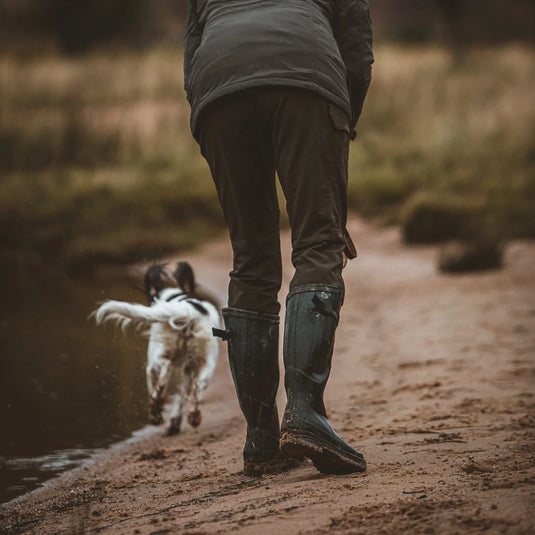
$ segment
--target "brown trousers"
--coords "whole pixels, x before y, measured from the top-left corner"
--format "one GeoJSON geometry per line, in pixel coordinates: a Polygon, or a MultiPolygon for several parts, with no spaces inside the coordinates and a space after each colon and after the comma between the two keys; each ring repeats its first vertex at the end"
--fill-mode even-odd
{"type": "Polygon", "coordinates": [[[277,297],[280,288],[282,275],[279,230],[279,211],[276,192],[275,173],[277,174],[285,196],[292,237],[292,262],[296,270],[289,288],[306,285],[321,284],[343,289],[342,272],[345,228],[347,212],[347,168],[350,132],[348,119],[341,110],[314,93],[301,90],[277,87],[242,91],[214,102],[203,114],[199,138],[202,153],[209,165],[230,234],[234,257],[229,286],[229,306],[262,313],[278,314],[280,307],[277,297]]]}

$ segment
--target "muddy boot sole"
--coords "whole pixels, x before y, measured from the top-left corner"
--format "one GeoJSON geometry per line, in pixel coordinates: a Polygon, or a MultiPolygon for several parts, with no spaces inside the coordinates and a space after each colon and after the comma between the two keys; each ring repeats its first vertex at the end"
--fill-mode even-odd
{"type": "Polygon", "coordinates": [[[325,474],[335,474],[340,475],[358,472],[364,472],[367,466],[364,458],[359,452],[359,456],[352,455],[339,448],[322,438],[309,432],[299,430],[288,430],[282,434],[280,444],[281,454],[286,457],[294,458],[307,457],[310,459],[318,471],[325,474]]]}
{"type": "Polygon", "coordinates": [[[250,476],[258,476],[281,473],[291,469],[299,467],[304,462],[304,458],[302,456],[298,458],[291,458],[279,456],[267,462],[244,462],[243,474],[250,476]]]}

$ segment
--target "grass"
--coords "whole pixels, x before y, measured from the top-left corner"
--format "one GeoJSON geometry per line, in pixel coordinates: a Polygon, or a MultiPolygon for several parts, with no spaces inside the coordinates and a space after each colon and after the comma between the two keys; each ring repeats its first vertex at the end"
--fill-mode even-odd
{"type": "MultiPolygon", "coordinates": [[[[86,270],[103,263],[116,263],[160,256],[172,250],[188,248],[225,228],[208,170],[188,129],[189,110],[182,88],[181,58],[175,50],[155,50],[141,54],[96,55],[77,61],[52,56],[23,61],[7,56],[0,58],[0,173],[0,235],[4,260],[23,265],[61,265],[72,271],[86,270]]],[[[535,110],[531,102],[535,89],[535,50],[517,47],[471,51],[461,65],[454,63],[446,51],[436,48],[405,48],[382,46],[377,48],[373,81],[350,156],[349,206],[352,210],[387,223],[402,223],[405,229],[440,228],[435,216],[458,208],[476,206],[477,217],[488,227],[499,229],[501,238],[535,237],[535,110]],[[422,198],[436,215],[426,223],[421,221],[422,198]]],[[[447,224],[441,239],[472,231],[474,217],[465,218],[471,222],[463,231],[447,224]]]]}

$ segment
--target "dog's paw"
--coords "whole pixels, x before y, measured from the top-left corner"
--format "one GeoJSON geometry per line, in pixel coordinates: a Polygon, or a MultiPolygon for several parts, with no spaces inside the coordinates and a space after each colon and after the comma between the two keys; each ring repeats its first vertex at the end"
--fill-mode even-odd
{"type": "Polygon", "coordinates": [[[161,425],[163,422],[163,416],[162,414],[164,403],[162,398],[155,398],[157,399],[151,398],[149,405],[149,423],[152,425],[161,425]]]}
{"type": "Polygon", "coordinates": [[[202,419],[202,415],[200,410],[198,409],[194,409],[189,412],[187,417],[189,424],[193,427],[198,427],[200,424],[202,419]]]}
{"type": "Polygon", "coordinates": [[[181,423],[181,417],[176,417],[178,418],[172,418],[170,422],[170,424],[166,432],[167,437],[168,436],[172,436],[180,433],[181,423]]]}

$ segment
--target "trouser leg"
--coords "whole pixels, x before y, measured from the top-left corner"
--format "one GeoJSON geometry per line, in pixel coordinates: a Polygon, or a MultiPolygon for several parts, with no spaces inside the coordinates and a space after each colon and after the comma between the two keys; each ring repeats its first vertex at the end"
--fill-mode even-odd
{"type": "Polygon", "coordinates": [[[229,307],[276,315],[280,308],[277,298],[282,276],[279,231],[279,212],[275,182],[275,173],[270,138],[262,127],[258,116],[254,93],[241,93],[232,97],[222,99],[205,112],[200,132],[200,142],[202,153],[209,165],[229,231],[234,257],[229,286],[229,307]]]}
{"type": "Polygon", "coordinates": [[[285,195],[292,236],[292,261],[295,268],[295,274],[290,284],[290,289],[302,285],[319,283],[337,288],[343,288],[342,272],[345,228],[347,216],[347,168],[350,134],[348,119],[342,111],[315,94],[301,91],[280,89],[266,93],[262,101],[262,110],[271,128],[276,168],[285,195]]]}

